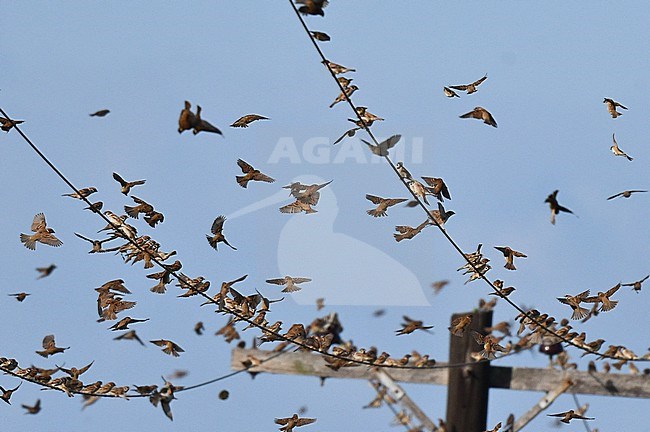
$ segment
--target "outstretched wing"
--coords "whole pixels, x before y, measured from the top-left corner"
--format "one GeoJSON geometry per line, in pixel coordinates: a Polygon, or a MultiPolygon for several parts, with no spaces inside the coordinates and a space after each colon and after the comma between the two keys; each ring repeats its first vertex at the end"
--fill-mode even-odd
{"type": "Polygon", "coordinates": [[[46,222],[45,217],[43,213],[39,213],[35,215],[31,226],[31,230],[34,232],[38,231],[38,230],[46,227],[46,222]]]}
{"type": "Polygon", "coordinates": [[[214,221],[211,228],[211,233],[216,234],[220,233],[223,229],[223,225],[226,219],[224,215],[219,215],[214,221]]]}
{"type": "Polygon", "coordinates": [[[242,170],[243,173],[248,173],[254,170],[254,168],[249,164],[241,159],[239,159],[238,158],[237,163],[242,170]]]}

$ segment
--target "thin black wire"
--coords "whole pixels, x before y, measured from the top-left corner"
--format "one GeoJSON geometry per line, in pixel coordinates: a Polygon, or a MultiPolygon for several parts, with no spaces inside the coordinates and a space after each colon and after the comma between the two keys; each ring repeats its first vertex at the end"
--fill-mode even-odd
{"type": "MultiPolygon", "coordinates": [[[[456,242],[436,220],[433,216],[431,212],[414,192],[409,187],[404,178],[400,175],[391,159],[387,155],[383,156],[400,180],[419,205],[427,214],[429,220],[433,222],[452,246],[465,260],[480,277],[483,280],[490,286],[495,293],[499,294],[500,291],[494,285],[475,265],[465,254],[456,242]]],[[[346,100],[363,126],[362,126],[377,147],[379,143],[365,121],[359,113],[350,97],[343,86],[338,80],[327,59],[311,34],[304,20],[293,1],[289,0],[290,3],[303,28],[317,51],[323,62],[334,79],[346,100]]],[[[537,326],[542,327],[549,333],[566,343],[589,353],[600,355],[603,357],[617,359],[618,357],[600,354],[597,352],[583,347],[564,337],[524,310],[506,296],[498,295],[527,318],[534,322],[537,326]]],[[[649,361],[642,358],[641,361],[649,361]]]]}

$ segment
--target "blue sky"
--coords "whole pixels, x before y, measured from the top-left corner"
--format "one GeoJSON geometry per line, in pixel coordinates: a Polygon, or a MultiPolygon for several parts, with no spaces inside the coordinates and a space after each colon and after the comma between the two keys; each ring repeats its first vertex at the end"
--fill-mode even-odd
{"type": "MultiPolygon", "coordinates": [[[[250,274],[241,289],[278,298],[280,289],[263,281],[289,273],[315,279],[296,296],[274,306],[271,317],[287,322],[310,322],[314,317],[337,310],[345,328],[343,335],[361,346],[374,345],[397,356],[416,348],[443,362],[447,356],[449,316],[470,309],[490,291],[483,283],[467,284],[455,270],[463,261],[434,228],[398,245],[392,237],[394,225],[416,225],[424,219],[421,210],[392,207],[387,218],[370,219],[365,194],[406,198],[405,191],[387,165],[370,154],[356,138],[333,147],[328,145],[350,127],[351,110],[343,104],[327,108],[339,92],[286,2],[224,2],[106,4],[71,1],[63,3],[13,2],[0,17],[1,53],[0,107],[24,123],[23,130],[78,187],[96,186],[105,207],[117,213],[129,202],[110,175],[115,171],[128,180],[148,179],[132,193],[154,204],[166,217],[154,231],[139,221],[138,229],[160,241],[163,250],[177,250],[187,275],[203,275],[214,283],[250,274]],[[324,192],[317,214],[290,216],[276,210],[289,202],[287,190],[279,188],[298,178],[320,182],[335,180],[324,192]],[[175,132],[184,99],[203,106],[203,117],[222,129],[225,136],[175,132]],[[251,184],[245,191],[234,182],[239,157],[278,180],[273,184],[251,184]],[[223,230],[237,250],[212,250],[203,237],[218,214],[233,215],[223,230]],[[435,335],[392,336],[404,313],[435,325],[435,335]],[[242,131],[227,126],[249,112],[271,117],[242,131]],[[428,284],[446,278],[451,284],[434,298],[428,284]],[[317,314],[311,301],[319,296],[332,305],[317,314]],[[87,115],[104,107],[112,111],[105,119],[87,115]],[[371,318],[379,304],[388,311],[384,318],[371,318]]],[[[511,299],[563,318],[569,311],[554,298],[586,290],[603,291],[619,282],[634,282],[648,274],[648,195],[608,201],[604,198],[626,189],[649,189],[647,131],[648,10],[642,2],[578,4],[508,2],[499,4],[391,3],[333,1],[322,17],[307,17],[309,28],[329,33],[333,40],[320,45],[330,60],[354,68],[355,102],[387,120],[372,126],[376,136],[403,135],[396,151],[413,174],[443,177],[451,190],[449,233],[468,252],[482,242],[494,268],[488,274],[518,288],[511,299]],[[445,99],[442,86],[472,82],[488,73],[477,94],[445,99]],[[506,244],[529,255],[509,273],[494,246],[506,244]],[[553,227],[544,198],[557,188],[559,201],[577,215],[561,214],[553,227]],[[498,129],[457,116],[481,105],[494,114],[498,129]],[[601,101],[610,96],[630,109],[612,120],[601,101]],[[619,144],[635,161],[613,156],[609,149],[614,131],[619,144]]],[[[7,325],[0,327],[1,354],[43,367],[62,364],[79,366],[95,360],[87,379],[147,385],[179,368],[191,373],[177,384],[190,385],[228,372],[230,346],[212,335],[227,319],[197,305],[201,300],[152,295],[142,267],[126,265],[116,255],[88,255],[89,245],[73,236],[75,231],[91,237],[105,224],[63,193],[70,192],[14,132],[0,137],[3,164],[0,197],[7,206],[0,229],[5,270],[0,276],[0,309],[7,325]],[[135,328],[144,339],[171,338],[187,351],[178,359],[165,356],[155,347],[115,341],[107,323],[96,323],[96,286],[123,277],[138,304],[128,315],[152,320],[135,328]],[[25,249],[17,239],[41,210],[64,243],[61,248],[25,249]],[[52,333],[70,351],[45,361],[34,354],[43,336],[52,333]],[[36,281],[35,266],[58,265],[51,277],[36,281]],[[3,295],[21,291],[33,293],[23,304],[3,295]],[[191,329],[201,319],[207,334],[198,338],[191,329]]],[[[273,429],[273,417],[288,416],[304,405],[319,423],[304,430],[367,429],[387,430],[391,412],[360,410],[374,395],[364,382],[331,380],[321,389],[317,379],[259,375],[253,382],[246,374],[181,395],[173,405],[174,424],[143,400],[102,401],[81,412],[80,401],[24,384],[2,411],[3,430],[82,430],[104,422],[126,430],[213,430],[216,424],[234,430],[273,429]],[[39,416],[24,416],[18,405],[44,399],[39,416]],[[232,394],[226,402],[216,397],[223,387],[232,394]]],[[[619,307],[577,327],[609,344],[625,345],[641,355],[647,348],[647,287],[638,294],[625,287],[618,292],[619,307]]],[[[647,408],[644,400],[581,396],[600,431],[637,429],[639,419],[622,414],[647,408]]],[[[542,394],[491,390],[488,426],[528,409],[542,394]]],[[[444,416],[445,390],[441,386],[404,386],[433,420],[444,416]]],[[[495,364],[544,367],[547,358],[527,352],[495,364]]],[[[504,303],[497,306],[495,321],[512,320],[516,312],[504,303]]],[[[551,413],[574,408],[567,395],[553,405],[551,413]]],[[[553,423],[542,415],[529,428],[548,429],[553,423]]],[[[12,388],[18,380],[3,376],[0,385],[12,388]]]]}

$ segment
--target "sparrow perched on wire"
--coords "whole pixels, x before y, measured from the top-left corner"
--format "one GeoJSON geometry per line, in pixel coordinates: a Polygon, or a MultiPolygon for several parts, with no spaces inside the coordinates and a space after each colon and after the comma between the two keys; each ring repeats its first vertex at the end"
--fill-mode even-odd
{"type": "Polygon", "coordinates": [[[282,292],[293,292],[298,291],[303,288],[297,285],[313,281],[310,278],[300,277],[284,276],[283,278],[271,279],[265,281],[270,284],[281,285],[286,285],[282,292]]]}
{"type": "Polygon", "coordinates": [[[423,184],[418,181],[413,179],[407,181],[408,186],[415,196],[416,196],[421,200],[425,202],[428,206],[429,203],[426,197],[427,192],[423,184]]]}
{"type": "Polygon", "coordinates": [[[94,187],[86,187],[88,188],[83,188],[78,190],[78,192],[70,193],[66,194],[62,194],[62,196],[65,196],[77,199],[80,199],[85,198],[94,193],[98,190],[94,187]]]}
{"type": "Polygon", "coordinates": [[[197,111],[195,117],[195,122],[193,126],[193,134],[195,135],[202,131],[206,132],[215,133],[220,135],[224,135],[218,128],[214,126],[206,120],[201,119],[201,115],[202,107],[197,105],[197,111]]]}
{"type": "Polygon", "coordinates": [[[396,167],[396,169],[398,173],[401,178],[407,180],[411,180],[413,179],[409,171],[404,167],[403,162],[397,162],[396,167]]]}
{"type": "Polygon", "coordinates": [[[24,121],[20,120],[18,120],[8,119],[0,116],[0,127],[3,131],[8,132],[16,125],[24,123],[24,121]]]}
{"type": "Polygon", "coordinates": [[[90,114],[89,115],[89,116],[94,117],[104,117],[110,113],[110,110],[108,109],[102,109],[90,114]]]}
{"type": "Polygon", "coordinates": [[[214,236],[206,235],[206,237],[210,246],[217,250],[217,243],[222,242],[234,250],[238,250],[236,248],[229,244],[222,232],[223,230],[223,225],[226,220],[225,216],[219,215],[214,221],[211,227],[211,231],[214,236]]]}
{"type": "Polygon", "coordinates": [[[383,217],[387,215],[386,210],[390,207],[403,202],[407,200],[406,198],[382,198],[374,195],[366,194],[366,199],[370,200],[374,205],[375,203],[377,207],[373,209],[367,210],[367,214],[368,214],[374,217],[383,217]]]}
{"type": "Polygon", "coordinates": [[[590,420],[594,420],[594,418],[588,418],[576,413],[574,410],[570,410],[565,412],[554,414],[548,414],[548,416],[557,417],[561,417],[560,421],[564,423],[569,424],[572,419],[590,420]]]}
{"type": "Polygon", "coordinates": [[[477,87],[488,78],[486,73],[482,78],[478,79],[478,80],[466,85],[463,85],[449,86],[449,88],[457,90],[464,91],[468,94],[471,94],[477,91],[477,87]]]}
{"type": "Polygon", "coordinates": [[[29,235],[20,233],[20,240],[27,249],[36,250],[36,243],[38,242],[55,247],[61,246],[64,243],[52,234],[56,232],[51,228],[47,228],[45,217],[43,213],[37,213],[34,217],[31,227],[31,231],[35,234],[29,235]]]}
{"type": "Polygon", "coordinates": [[[496,128],[497,128],[497,124],[495,120],[491,114],[483,107],[477,106],[471,111],[458,117],[463,118],[472,118],[482,120],[484,123],[496,128]]]}
{"type": "Polygon", "coordinates": [[[610,147],[610,149],[615,156],[622,156],[628,159],[628,161],[632,161],[634,159],[633,158],[626,154],[624,151],[619,148],[617,143],[615,139],[615,134],[613,134],[612,139],[614,144],[610,147]]]}
{"type": "Polygon", "coordinates": [[[46,358],[51,355],[58,353],[62,353],[71,347],[62,348],[60,347],[56,347],[54,335],[48,335],[44,337],[42,343],[43,351],[34,351],[39,355],[46,358]]]}
{"type": "Polygon", "coordinates": [[[317,15],[324,16],[323,8],[325,8],[328,4],[328,0],[296,0],[296,4],[303,4],[298,10],[301,14],[306,15],[317,15]]]}
{"type": "Polygon", "coordinates": [[[516,270],[513,262],[515,257],[527,258],[527,255],[512,249],[507,246],[500,247],[496,246],[494,248],[499,251],[503,254],[506,261],[505,268],[509,270],[516,270]]]}
{"type": "Polygon", "coordinates": [[[548,203],[551,211],[551,223],[555,225],[555,216],[561,212],[565,212],[573,214],[573,212],[567,208],[560,205],[557,200],[557,195],[560,190],[556,190],[545,199],[545,203],[548,203]]]}
{"type": "Polygon", "coordinates": [[[317,31],[310,31],[310,33],[314,39],[324,42],[330,41],[331,39],[329,35],[323,32],[317,31]]]}
{"type": "Polygon", "coordinates": [[[146,180],[139,180],[130,182],[126,181],[118,174],[114,172],[113,173],[113,177],[116,181],[120,183],[121,187],[121,191],[124,195],[128,195],[132,187],[145,184],[146,180]]]}
{"type": "Polygon", "coordinates": [[[241,117],[234,122],[230,125],[231,127],[240,128],[247,128],[249,124],[255,121],[262,120],[268,120],[268,118],[260,115],[254,114],[249,114],[241,117]]]}
{"type": "Polygon", "coordinates": [[[388,156],[389,154],[388,150],[396,145],[401,139],[401,135],[396,134],[381,142],[376,146],[368,141],[361,139],[361,141],[365,143],[374,155],[381,156],[381,157],[388,156]]]}
{"type": "Polygon", "coordinates": [[[629,198],[633,193],[642,193],[649,192],[646,190],[626,190],[611,196],[606,199],[609,200],[619,197],[629,198]]]}
{"type": "Polygon", "coordinates": [[[149,342],[163,348],[162,351],[167,354],[175,357],[179,357],[180,353],[185,351],[175,343],[170,340],[161,339],[157,340],[152,340],[149,342]]]}
{"type": "MultiPolygon", "coordinates": [[[[292,432],[294,428],[314,423],[318,419],[312,418],[300,418],[297,413],[292,416],[287,418],[275,418],[274,422],[279,425],[283,425],[278,430],[285,432],[292,432]]],[[[310,0],[303,0],[308,1],[310,0]]]]}
{"type": "Polygon", "coordinates": [[[332,103],[333,104],[330,104],[329,108],[333,108],[337,103],[344,101],[348,98],[350,98],[353,93],[357,90],[359,89],[356,85],[352,85],[350,86],[345,88],[345,92],[341,92],[332,103]]]}
{"type": "Polygon", "coordinates": [[[241,159],[237,159],[237,163],[241,169],[245,176],[236,176],[236,181],[241,187],[246,188],[249,181],[261,181],[269,183],[275,182],[274,179],[262,173],[258,170],[254,168],[249,164],[241,159]]]}
{"type": "Polygon", "coordinates": [[[336,75],[349,72],[356,72],[356,69],[348,68],[344,66],[335,63],[328,60],[325,60],[320,63],[322,63],[336,75]]]}
{"type": "Polygon", "coordinates": [[[623,114],[616,110],[617,106],[625,110],[627,110],[627,108],[619,103],[610,98],[604,98],[603,103],[605,103],[608,111],[612,118],[616,118],[623,114]]]}

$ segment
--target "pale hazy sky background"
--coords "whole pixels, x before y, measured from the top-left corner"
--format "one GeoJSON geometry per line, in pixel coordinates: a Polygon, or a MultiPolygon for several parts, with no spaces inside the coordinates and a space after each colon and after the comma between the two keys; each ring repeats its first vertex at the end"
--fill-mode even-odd
{"type": "MultiPolygon", "coordinates": [[[[413,349],[447,360],[449,315],[472,309],[489,291],[484,283],[467,284],[455,269],[464,263],[438,231],[430,228],[411,241],[394,242],[394,225],[416,225],[424,219],[421,210],[392,207],[387,218],[373,219],[364,212],[373,206],[364,195],[407,197],[388,165],[371,155],[356,138],[333,148],[329,144],[349,127],[350,108],[342,104],[327,108],[339,92],[286,2],[65,2],[9,2],[0,17],[0,106],[16,119],[24,119],[23,130],[78,187],[97,186],[96,197],[117,214],[128,203],[110,174],[115,170],[128,180],[148,179],[131,193],[154,204],[166,220],[154,230],[136,221],[139,232],[153,236],[165,250],[177,249],[185,274],[206,276],[214,284],[249,274],[241,289],[248,293],[257,288],[271,298],[279,297],[279,288],[263,281],[289,272],[313,278],[300,295],[273,306],[270,321],[305,322],[336,309],[345,329],[343,335],[360,346],[376,345],[397,357],[413,349]],[[285,216],[276,209],[290,201],[282,186],[300,177],[331,181],[314,215],[285,216]],[[185,99],[203,107],[203,117],[222,129],[225,136],[177,134],[177,117],[185,99]],[[239,157],[278,180],[273,184],[252,183],[245,191],[234,182],[239,157]],[[237,214],[225,224],[224,234],[238,250],[212,250],[204,239],[215,216],[237,214]],[[436,333],[393,337],[404,313],[434,325],[436,333]],[[253,112],[272,118],[241,130],[228,127],[236,118],[253,112]],[[450,285],[434,298],[428,285],[438,279],[450,279],[450,285]],[[338,304],[317,313],[311,301],[319,296],[338,304]],[[88,114],[104,107],[112,111],[106,118],[90,118],[88,114]],[[378,303],[388,311],[384,318],[371,318],[378,303]]],[[[570,312],[554,298],[586,290],[603,291],[619,282],[632,282],[648,274],[648,193],[606,202],[606,197],[626,189],[650,189],[647,110],[650,101],[648,15],[646,2],[534,3],[343,2],[334,0],[322,17],[307,17],[309,28],[329,33],[333,41],[320,44],[330,60],[354,68],[355,102],[387,120],[372,127],[379,137],[402,134],[398,148],[411,174],[444,177],[453,198],[446,206],[457,213],[447,223],[448,232],[468,252],[482,242],[494,268],[488,274],[518,288],[511,299],[561,318],[570,312]],[[472,82],[488,73],[477,94],[445,99],[442,86],[472,82]],[[529,255],[508,272],[493,245],[508,245],[529,255]],[[544,198],[557,188],[559,202],[577,215],[561,214],[553,227],[544,198]],[[490,110],[499,128],[457,117],[478,105],[490,110]],[[601,100],[610,96],[630,109],[612,120],[601,100]],[[612,132],[633,162],[611,155],[612,132]]],[[[90,246],[72,234],[92,235],[105,224],[78,202],[60,195],[70,191],[13,131],[0,137],[3,215],[0,230],[4,270],[0,275],[0,355],[17,357],[21,364],[81,366],[96,360],[85,380],[115,381],[120,385],[160,383],[160,377],[180,368],[190,372],[178,385],[191,385],[229,372],[230,347],[212,333],[227,321],[195,299],[176,299],[177,289],[154,296],[140,264],[132,267],[114,255],[87,255],[90,246]],[[156,346],[114,341],[108,323],[97,323],[95,286],[122,277],[138,305],[121,315],[152,320],[134,327],[143,339],[169,338],[187,350],[179,359],[164,355],[156,346]],[[25,249],[17,239],[41,210],[64,244],[59,250],[39,245],[36,252],[25,249]],[[33,353],[50,332],[69,351],[46,360],[33,353]],[[36,281],[35,266],[58,265],[51,277],[36,281]],[[23,304],[5,295],[21,291],[33,293],[23,304]],[[198,338],[191,329],[201,319],[206,325],[206,334],[198,338]]],[[[2,431],[78,431],[104,427],[119,430],[274,430],[273,417],[289,416],[303,406],[319,421],[303,430],[390,430],[390,410],[361,410],[374,394],[364,381],[330,380],[321,388],[317,378],[244,375],[179,395],[173,404],[174,424],[145,400],[103,400],[81,412],[81,398],[74,399],[25,383],[0,412],[2,431]],[[43,410],[38,416],[25,416],[19,405],[42,399],[43,410]],[[224,402],[216,397],[224,387],[232,396],[224,402]]],[[[648,347],[648,285],[639,295],[624,287],[617,293],[618,307],[576,327],[609,344],[625,345],[641,355],[648,347]]],[[[648,419],[646,400],[581,396],[600,431],[642,430],[648,419]]],[[[489,427],[513,413],[519,416],[542,397],[540,393],[491,390],[489,427]]],[[[405,385],[410,395],[434,420],[445,415],[445,388],[437,386],[405,385]]],[[[536,353],[525,353],[494,364],[545,367],[548,358],[536,353]]],[[[495,321],[512,320],[517,312],[504,303],[497,306],[495,321]]],[[[572,397],[563,395],[548,412],[574,409],[572,397]]],[[[548,430],[554,422],[543,414],[527,429],[548,430]]],[[[19,380],[0,376],[2,387],[14,387],[19,380]]],[[[573,423],[564,430],[583,430],[582,424],[573,423]]],[[[242,335],[247,340],[258,334],[251,329],[242,335]]]]}

